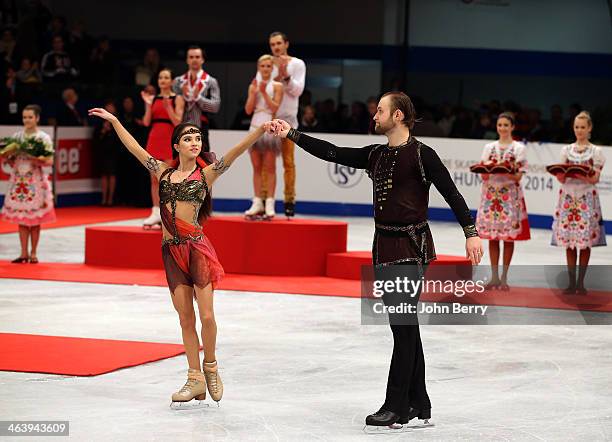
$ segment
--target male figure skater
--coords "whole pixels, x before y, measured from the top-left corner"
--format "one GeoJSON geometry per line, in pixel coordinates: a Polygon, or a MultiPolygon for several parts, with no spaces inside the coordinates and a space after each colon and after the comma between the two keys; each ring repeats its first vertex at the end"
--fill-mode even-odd
{"type": "MultiPolygon", "coordinates": [[[[415,111],[409,96],[400,92],[389,92],[380,99],[374,119],[376,133],[385,135],[389,142],[384,145],[372,145],[360,148],[338,147],[330,143],[304,134],[294,129],[286,121],[274,120],[270,126],[270,131],[281,137],[289,139],[311,154],[321,159],[356,168],[365,169],[373,182],[373,194],[375,229],[373,245],[373,263],[376,269],[382,266],[412,264],[420,269],[435,258],[433,239],[427,221],[429,187],[432,182],[452,209],[464,232],[466,240],[466,254],[473,264],[479,263],[484,252],[472,216],[462,196],[458,191],[447,170],[434,150],[412,137],[410,132],[415,122],[415,111]]],[[[366,417],[366,425],[380,427],[407,423],[415,417],[425,420],[430,419],[431,405],[425,386],[425,364],[418,323],[410,325],[392,319],[390,314],[390,324],[394,340],[393,354],[390,367],[385,401],[379,411],[366,417]]]]}
{"type": "Polygon", "coordinates": [[[173,91],[178,95],[184,96],[185,106],[182,123],[190,123],[195,125],[200,128],[202,135],[202,152],[210,152],[209,135],[209,122],[208,113],[218,113],[220,107],[221,101],[219,84],[215,78],[202,69],[205,59],[205,54],[202,48],[196,45],[188,47],[186,61],[188,66],[188,70],[185,74],[175,77],[173,84],[173,91]]]}

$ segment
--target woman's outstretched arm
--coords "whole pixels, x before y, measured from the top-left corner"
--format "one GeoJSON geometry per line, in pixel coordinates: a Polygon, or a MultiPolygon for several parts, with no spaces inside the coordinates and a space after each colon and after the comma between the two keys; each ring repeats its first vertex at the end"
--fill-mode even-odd
{"type": "Polygon", "coordinates": [[[208,185],[211,186],[218,177],[228,170],[234,161],[260,138],[264,133],[264,125],[248,133],[248,135],[216,162],[208,166],[204,170],[208,185]]]}
{"type": "Polygon", "coordinates": [[[94,108],[89,110],[89,115],[101,118],[111,123],[118,136],[126,148],[150,171],[158,178],[164,170],[169,167],[165,163],[154,158],[144,149],[139,144],[130,133],[126,130],[115,116],[104,109],[100,108],[94,108]]]}

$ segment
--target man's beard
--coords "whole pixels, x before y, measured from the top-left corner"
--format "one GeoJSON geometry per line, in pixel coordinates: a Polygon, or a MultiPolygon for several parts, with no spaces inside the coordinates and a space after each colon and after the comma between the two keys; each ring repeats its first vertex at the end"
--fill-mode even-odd
{"type": "Polygon", "coordinates": [[[380,135],[384,135],[392,126],[390,125],[385,125],[381,123],[376,123],[375,126],[374,130],[376,134],[380,135]]]}

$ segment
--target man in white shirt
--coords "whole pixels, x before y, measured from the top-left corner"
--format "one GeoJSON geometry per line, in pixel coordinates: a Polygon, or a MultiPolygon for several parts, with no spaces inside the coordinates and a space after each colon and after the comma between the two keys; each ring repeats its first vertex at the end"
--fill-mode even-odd
{"type": "MultiPolygon", "coordinates": [[[[289,41],[285,33],[279,32],[273,32],[269,37],[269,45],[274,59],[273,78],[282,83],[284,92],[282,101],[276,113],[275,118],[286,120],[293,127],[299,127],[297,118],[299,105],[299,99],[304,89],[305,84],[306,66],[302,59],[288,55],[289,41]]],[[[284,210],[287,217],[294,217],[295,199],[295,169],[294,154],[295,146],[292,140],[282,138],[282,155],[284,171],[284,210]]]]}

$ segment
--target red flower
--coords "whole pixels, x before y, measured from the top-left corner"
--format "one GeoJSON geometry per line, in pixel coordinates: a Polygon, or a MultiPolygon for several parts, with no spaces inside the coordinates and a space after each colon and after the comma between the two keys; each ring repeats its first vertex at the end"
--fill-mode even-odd
{"type": "Polygon", "coordinates": [[[574,219],[573,215],[569,215],[568,217],[568,221],[570,221],[570,222],[574,220],[574,219]]]}
{"type": "Polygon", "coordinates": [[[580,221],[581,218],[580,215],[576,214],[575,216],[575,220],[578,221],[580,221]]]}

